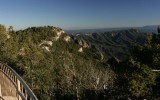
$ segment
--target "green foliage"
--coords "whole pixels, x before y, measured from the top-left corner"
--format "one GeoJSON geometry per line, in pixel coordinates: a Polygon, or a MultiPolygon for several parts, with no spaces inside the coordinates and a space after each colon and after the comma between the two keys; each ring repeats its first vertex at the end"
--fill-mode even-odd
{"type": "Polygon", "coordinates": [[[145,64],[149,66],[151,68],[156,69],[160,67],[158,67],[160,60],[159,56],[160,54],[160,43],[159,45],[160,41],[160,35],[153,34],[152,37],[152,38],[149,43],[147,43],[143,46],[138,46],[138,45],[133,48],[133,57],[143,64],[145,64]]]}
{"type": "MultiPolygon", "coordinates": [[[[7,33],[4,25],[0,25],[0,61],[6,62],[16,70],[23,78],[31,88],[36,94],[40,100],[61,99],[77,99],[81,98],[84,99],[92,97],[94,93],[98,98],[98,94],[101,98],[106,99],[105,95],[109,94],[123,99],[126,98],[139,99],[152,97],[159,96],[160,92],[155,90],[159,85],[160,76],[151,70],[154,69],[158,69],[160,64],[160,36],[155,34],[151,35],[144,46],[137,45],[133,47],[133,51],[131,57],[126,60],[121,62],[115,57],[107,62],[107,63],[102,61],[100,55],[94,50],[87,48],[83,48],[83,52],[77,52],[82,47],[78,45],[71,39],[69,43],[63,39],[69,35],[62,33],[57,40],[58,32],[62,31],[62,29],[55,27],[50,26],[40,27],[33,27],[18,31],[14,31],[13,27],[10,27],[7,33]]],[[[97,35],[94,34],[93,37],[99,39],[97,35]]],[[[127,34],[129,37],[134,39],[134,37],[127,34]]],[[[121,41],[116,37],[117,41],[121,41]]],[[[135,30],[131,30],[135,33],[135,30]]],[[[126,41],[122,41],[123,42],[127,43],[126,41]]]]}
{"type": "Polygon", "coordinates": [[[159,85],[159,74],[155,72],[151,71],[154,69],[159,69],[160,61],[160,40],[159,35],[153,34],[149,36],[144,46],[136,45],[133,47],[132,54],[130,58],[123,62],[118,63],[115,68],[115,70],[118,76],[116,77],[118,78],[117,83],[118,87],[117,88],[117,93],[122,94],[118,96],[120,96],[128,98],[128,97],[134,99],[151,98],[156,96],[160,93],[157,89],[157,88],[159,85]]]}
{"type": "Polygon", "coordinates": [[[0,61],[6,62],[16,70],[23,78],[31,88],[36,94],[40,100],[44,100],[55,99],[66,97],[70,99],[72,98],[76,99],[83,96],[84,91],[88,90],[99,91],[104,91],[103,85],[106,84],[108,89],[108,91],[112,89],[114,81],[115,76],[113,71],[107,66],[101,63],[99,55],[92,50],[88,49],[84,49],[83,53],[78,52],[78,50],[81,47],[72,41],[67,42],[63,39],[68,35],[64,33],[58,38],[60,39],[55,39],[58,33],[62,31],[62,29],[55,27],[50,26],[40,27],[33,27],[18,31],[14,32],[12,26],[7,33],[2,25],[3,30],[0,38],[0,61]],[[46,43],[48,42],[53,42],[50,44],[46,43]],[[7,38],[7,36],[8,35],[11,37],[7,38]]]}
{"type": "Polygon", "coordinates": [[[150,67],[149,69],[149,66],[143,64],[139,64],[141,63],[136,61],[132,58],[129,58],[127,62],[123,62],[118,64],[119,69],[118,67],[116,70],[119,79],[117,84],[119,85],[118,89],[120,90],[117,90],[122,92],[120,93],[125,99],[125,97],[128,98],[126,97],[135,98],[146,97],[151,95],[152,91],[152,87],[156,84],[156,80],[157,76],[155,72],[154,73],[150,67]]]}
{"type": "Polygon", "coordinates": [[[0,24],[0,34],[4,33],[3,34],[6,32],[6,27],[4,25],[0,24]]]}
{"type": "Polygon", "coordinates": [[[14,30],[13,26],[9,26],[8,31],[9,33],[13,33],[14,31],[14,30]]]}
{"type": "Polygon", "coordinates": [[[152,86],[155,85],[156,74],[153,71],[152,73],[152,69],[151,69],[146,65],[141,65],[140,63],[133,61],[133,58],[130,62],[130,63],[129,67],[130,65],[133,69],[131,73],[130,72],[131,76],[129,78],[129,90],[131,93],[133,95],[137,97],[150,95],[151,89],[152,91],[152,86]]]}

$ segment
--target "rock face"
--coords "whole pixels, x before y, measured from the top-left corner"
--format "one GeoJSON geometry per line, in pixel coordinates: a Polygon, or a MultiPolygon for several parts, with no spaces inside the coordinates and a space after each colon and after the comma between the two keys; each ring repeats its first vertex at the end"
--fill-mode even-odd
{"type": "Polygon", "coordinates": [[[78,52],[83,52],[83,48],[81,48],[83,47],[79,48],[78,52]]]}
{"type": "Polygon", "coordinates": [[[76,43],[84,48],[89,48],[90,47],[86,40],[82,39],[84,38],[78,37],[81,35],[76,35],[78,36],[71,36],[75,43],[76,43]]]}
{"type": "Polygon", "coordinates": [[[53,42],[51,41],[44,41],[38,45],[40,46],[40,47],[45,50],[49,52],[50,52],[50,48],[53,44],[53,42]]]}
{"type": "Polygon", "coordinates": [[[66,36],[65,38],[64,36],[64,40],[67,42],[71,41],[71,40],[70,36],[66,36]]]}
{"type": "Polygon", "coordinates": [[[55,35],[54,39],[56,42],[60,37],[61,35],[65,33],[63,30],[52,30],[56,32],[56,37],[55,35]]]}
{"type": "Polygon", "coordinates": [[[52,46],[53,42],[51,41],[43,41],[43,42],[39,44],[39,46],[46,45],[44,44],[51,46],[52,46]]]}
{"type": "Polygon", "coordinates": [[[50,52],[50,50],[48,46],[42,46],[42,50],[43,49],[47,51],[50,52]]]}
{"type": "Polygon", "coordinates": [[[98,51],[101,56],[102,59],[108,59],[112,57],[115,57],[119,59],[125,59],[126,56],[130,54],[130,49],[134,43],[137,43],[141,45],[144,43],[147,35],[147,33],[140,32],[139,30],[134,29],[131,29],[127,30],[118,31],[108,32],[101,33],[79,34],[72,34],[71,36],[75,42],[84,48],[92,48],[98,51]]]}

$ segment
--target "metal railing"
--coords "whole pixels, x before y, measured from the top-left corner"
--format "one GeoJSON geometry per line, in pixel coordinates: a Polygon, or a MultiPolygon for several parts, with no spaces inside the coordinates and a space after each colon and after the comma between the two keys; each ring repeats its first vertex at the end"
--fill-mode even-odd
{"type": "Polygon", "coordinates": [[[4,98],[0,96],[0,100],[4,100],[4,98]]]}
{"type": "Polygon", "coordinates": [[[29,87],[25,82],[12,68],[5,64],[1,62],[0,63],[0,71],[4,73],[2,74],[5,74],[10,80],[13,84],[17,90],[17,94],[18,100],[39,100],[37,98],[29,87]]]}

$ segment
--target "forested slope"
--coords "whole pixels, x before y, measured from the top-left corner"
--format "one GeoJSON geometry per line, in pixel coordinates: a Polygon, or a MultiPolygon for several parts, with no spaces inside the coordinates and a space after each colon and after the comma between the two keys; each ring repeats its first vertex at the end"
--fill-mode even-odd
{"type": "MultiPolygon", "coordinates": [[[[87,37],[89,43],[90,42],[96,44],[96,47],[106,46],[106,49],[108,45],[111,47],[123,47],[121,46],[132,48],[131,52],[130,52],[125,60],[119,61],[116,56],[112,56],[107,60],[103,60],[101,54],[94,49],[84,40],[80,41],[77,38],[77,37],[66,34],[63,30],[57,27],[50,26],[38,27],[33,27],[18,31],[14,31],[13,27],[6,28],[4,25],[0,25],[0,61],[4,62],[11,66],[14,70],[19,73],[31,88],[40,100],[79,100],[121,100],[130,99],[134,100],[141,99],[147,99],[151,100],[160,99],[160,82],[160,78],[159,73],[154,71],[160,69],[160,35],[154,34],[149,35],[145,38],[134,30],[126,31],[122,31],[119,33],[108,34],[104,34],[98,35],[97,33],[93,34],[88,34],[92,36],[87,37]],[[127,37],[121,37],[120,33],[121,34],[125,34],[127,37]],[[132,34],[127,33],[133,31],[132,34]],[[136,43],[132,46],[132,42],[136,43]]],[[[106,56],[108,54],[107,49],[103,51],[106,56]]]]}
{"type": "Polygon", "coordinates": [[[100,61],[100,57],[97,53],[92,50],[88,48],[81,48],[81,46],[76,44],[62,29],[55,27],[50,26],[40,27],[33,27],[18,31],[14,31],[12,27],[10,27],[11,29],[6,30],[5,26],[1,25],[0,40],[0,60],[8,64],[14,68],[24,79],[34,92],[35,92],[39,99],[43,100],[50,99],[67,99],[86,98],[85,93],[90,93],[86,91],[100,91],[104,90],[104,84],[108,90],[111,90],[113,85],[114,81],[115,74],[114,73],[109,66],[105,64],[100,61]]]}

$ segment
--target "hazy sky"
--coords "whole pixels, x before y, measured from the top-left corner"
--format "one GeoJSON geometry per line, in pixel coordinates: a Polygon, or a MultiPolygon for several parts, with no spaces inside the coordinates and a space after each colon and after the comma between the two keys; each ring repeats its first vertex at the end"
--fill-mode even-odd
{"type": "Polygon", "coordinates": [[[51,25],[63,28],[64,29],[76,29],[101,28],[120,27],[137,26],[152,25],[156,25],[160,24],[160,0],[0,0],[0,24],[3,24],[7,26],[11,25],[15,27],[17,29],[22,29],[26,28],[30,26],[38,26],[51,25]]]}

